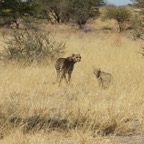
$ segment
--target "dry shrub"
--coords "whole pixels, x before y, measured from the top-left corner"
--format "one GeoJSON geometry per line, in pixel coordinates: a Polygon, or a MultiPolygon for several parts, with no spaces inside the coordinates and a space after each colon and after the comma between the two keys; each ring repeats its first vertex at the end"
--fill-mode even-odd
{"type": "Polygon", "coordinates": [[[132,20],[133,34],[134,39],[137,40],[135,39],[140,39],[144,40],[144,21],[143,17],[139,16],[136,15],[132,20]]]}
{"type": "Polygon", "coordinates": [[[26,30],[14,30],[11,36],[11,38],[6,40],[5,43],[6,44],[5,49],[1,54],[0,52],[1,58],[1,59],[9,61],[23,62],[25,64],[31,64],[34,62],[38,64],[42,63],[43,62],[50,62],[56,59],[60,56],[64,54],[65,47],[65,43],[63,42],[58,42],[54,40],[50,33],[46,34],[44,32],[40,31],[29,30],[25,29],[26,30]]]}

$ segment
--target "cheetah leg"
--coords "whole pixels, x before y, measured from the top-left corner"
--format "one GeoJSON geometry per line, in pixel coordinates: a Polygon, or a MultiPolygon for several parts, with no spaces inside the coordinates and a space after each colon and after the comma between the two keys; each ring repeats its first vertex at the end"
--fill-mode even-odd
{"type": "Polygon", "coordinates": [[[59,86],[60,86],[62,81],[66,76],[65,77],[65,72],[62,72],[61,77],[60,75],[59,86]]]}
{"type": "Polygon", "coordinates": [[[71,79],[71,77],[72,71],[68,73],[68,83],[70,83],[71,79]]]}
{"type": "Polygon", "coordinates": [[[105,89],[107,89],[109,87],[109,83],[108,82],[104,82],[103,87],[105,89]]]}
{"type": "Polygon", "coordinates": [[[108,85],[107,84],[105,81],[101,81],[101,87],[102,89],[106,89],[108,85]]]}
{"type": "Polygon", "coordinates": [[[103,88],[103,83],[101,79],[99,79],[98,82],[99,87],[102,88],[103,88]]]}
{"type": "Polygon", "coordinates": [[[60,71],[57,71],[57,78],[55,82],[52,84],[56,84],[59,80],[60,78],[60,71]]]}
{"type": "Polygon", "coordinates": [[[66,76],[64,73],[64,78],[66,83],[68,83],[68,79],[67,81],[66,76]]]}
{"type": "Polygon", "coordinates": [[[101,87],[104,88],[104,82],[102,80],[101,84],[102,83],[101,87]]]}

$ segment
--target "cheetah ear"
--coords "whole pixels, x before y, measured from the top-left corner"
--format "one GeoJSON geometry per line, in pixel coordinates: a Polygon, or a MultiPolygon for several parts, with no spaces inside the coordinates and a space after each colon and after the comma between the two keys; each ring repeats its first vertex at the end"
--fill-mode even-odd
{"type": "Polygon", "coordinates": [[[76,56],[74,55],[76,54],[72,54],[72,57],[76,56]]]}

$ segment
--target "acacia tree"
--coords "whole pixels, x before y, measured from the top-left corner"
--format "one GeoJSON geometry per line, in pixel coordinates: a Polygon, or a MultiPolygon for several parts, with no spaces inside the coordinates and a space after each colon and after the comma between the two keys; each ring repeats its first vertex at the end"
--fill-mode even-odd
{"type": "Polygon", "coordinates": [[[10,20],[2,24],[4,25],[5,24],[9,24],[7,23],[11,24],[13,21],[16,25],[16,28],[19,28],[18,18],[28,15],[32,15],[34,11],[33,11],[34,9],[32,8],[34,8],[31,2],[30,1],[16,0],[0,0],[0,16],[3,17],[8,17],[10,20]]]}
{"type": "Polygon", "coordinates": [[[93,19],[97,17],[99,15],[98,6],[103,5],[104,5],[105,0],[0,0],[0,16],[5,17],[7,17],[11,20],[8,20],[5,24],[14,22],[15,23],[17,28],[19,28],[18,18],[20,17],[21,18],[25,16],[33,16],[39,19],[46,19],[50,21],[51,19],[55,19],[55,21],[59,23],[62,22],[67,22],[72,21],[76,23],[82,28],[82,25],[87,23],[86,22],[90,19],[93,19]]]}
{"type": "Polygon", "coordinates": [[[122,7],[118,7],[112,6],[113,7],[108,7],[106,10],[105,14],[105,18],[111,19],[115,19],[118,23],[120,33],[123,29],[123,23],[130,19],[131,15],[129,11],[130,10],[125,9],[127,8],[122,7]]]}
{"type": "Polygon", "coordinates": [[[67,5],[67,12],[69,15],[69,19],[74,22],[78,24],[81,29],[82,27],[82,25],[86,24],[89,19],[93,19],[97,17],[98,15],[99,17],[99,11],[98,7],[100,4],[99,2],[102,0],[68,0],[67,5]]]}
{"type": "Polygon", "coordinates": [[[82,24],[86,24],[86,23],[89,19],[93,19],[97,17],[99,15],[98,6],[103,5],[104,5],[104,0],[52,0],[54,1],[48,0],[33,0],[39,4],[40,4],[42,9],[46,11],[48,15],[53,17],[58,23],[63,22],[67,22],[72,21],[76,23],[81,27],[82,24]]]}
{"type": "Polygon", "coordinates": [[[36,10],[35,15],[37,18],[44,19],[48,19],[46,20],[51,21],[51,19],[55,19],[57,23],[58,22],[59,23],[61,18],[60,15],[60,4],[62,0],[33,0],[34,5],[35,5],[37,6],[35,10],[36,10]]]}

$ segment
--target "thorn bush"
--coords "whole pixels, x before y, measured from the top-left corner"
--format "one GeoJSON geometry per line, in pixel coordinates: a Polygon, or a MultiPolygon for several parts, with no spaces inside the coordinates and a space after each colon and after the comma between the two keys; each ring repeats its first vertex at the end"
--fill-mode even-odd
{"type": "Polygon", "coordinates": [[[10,61],[10,60],[19,62],[23,62],[26,64],[31,64],[34,62],[36,62],[38,64],[44,62],[48,62],[48,63],[53,61],[65,53],[65,42],[59,42],[54,39],[50,33],[47,34],[41,31],[30,30],[24,29],[26,30],[17,30],[17,29],[13,31],[11,38],[6,40],[5,43],[4,51],[0,53],[1,59],[10,61]]]}

